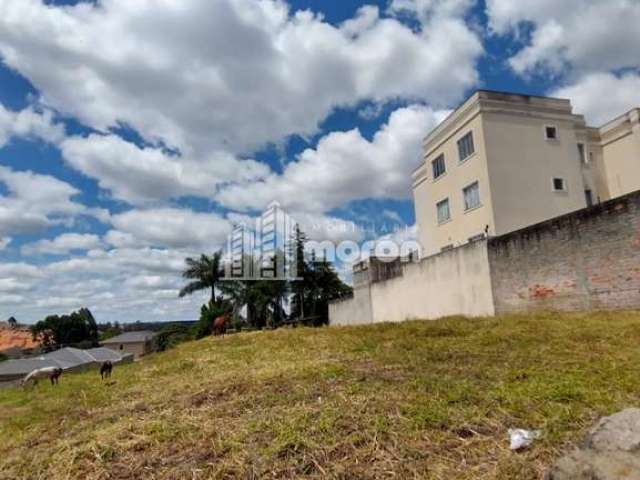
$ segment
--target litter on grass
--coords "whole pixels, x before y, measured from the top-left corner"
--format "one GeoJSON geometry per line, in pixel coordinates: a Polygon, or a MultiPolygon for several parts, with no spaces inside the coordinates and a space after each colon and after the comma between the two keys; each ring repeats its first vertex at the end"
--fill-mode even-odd
{"type": "Polygon", "coordinates": [[[510,449],[516,451],[528,447],[532,444],[534,440],[540,438],[543,433],[539,430],[511,429],[509,429],[508,432],[510,439],[510,449]]]}

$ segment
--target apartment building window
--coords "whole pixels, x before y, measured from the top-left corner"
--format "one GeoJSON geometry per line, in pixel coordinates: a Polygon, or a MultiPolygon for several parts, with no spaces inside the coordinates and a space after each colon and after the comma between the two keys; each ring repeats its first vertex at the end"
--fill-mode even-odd
{"type": "Polygon", "coordinates": [[[448,198],[441,201],[436,204],[437,210],[437,218],[438,224],[444,223],[450,220],[450,213],[449,202],[448,198]]]}
{"type": "Polygon", "coordinates": [[[579,155],[580,161],[584,164],[588,164],[586,153],[585,146],[582,142],[577,144],[579,155]]]}
{"type": "Polygon", "coordinates": [[[552,125],[546,125],[545,128],[545,138],[548,140],[557,140],[558,138],[558,134],[557,127],[552,125]]]}
{"type": "Polygon", "coordinates": [[[553,190],[558,192],[562,192],[566,191],[566,183],[564,179],[559,177],[555,177],[552,179],[553,189],[553,190]]]}
{"type": "Polygon", "coordinates": [[[465,211],[473,209],[481,205],[480,200],[479,189],[479,185],[477,181],[476,181],[463,189],[464,205],[465,211]]]}
{"type": "Polygon", "coordinates": [[[590,207],[594,205],[592,191],[589,189],[585,189],[584,194],[585,192],[585,198],[587,206],[588,207],[590,207]]]}
{"type": "Polygon", "coordinates": [[[468,132],[468,133],[458,140],[457,145],[458,145],[459,159],[461,163],[474,153],[474,145],[473,136],[472,132],[468,132]]]}
{"type": "Polygon", "coordinates": [[[445,158],[444,154],[440,154],[436,159],[432,161],[432,166],[433,178],[434,180],[438,178],[446,173],[446,169],[445,158]]]}

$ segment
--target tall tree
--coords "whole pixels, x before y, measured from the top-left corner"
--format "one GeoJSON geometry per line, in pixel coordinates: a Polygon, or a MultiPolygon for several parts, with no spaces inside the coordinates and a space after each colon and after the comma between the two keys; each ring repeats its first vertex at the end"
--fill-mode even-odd
{"type": "Polygon", "coordinates": [[[187,279],[192,281],[182,288],[179,293],[180,298],[198,291],[210,289],[210,300],[212,304],[216,302],[216,289],[223,275],[221,261],[222,252],[218,251],[213,254],[213,256],[209,256],[202,254],[199,259],[186,258],[186,267],[182,274],[183,278],[187,279]]]}
{"type": "Polygon", "coordinates": [[[305,317],[307,313],[305,309],[305,293],[312,281],[312,272],[308,263],[305,257],[305,245],[307,241],[307,236],[296,224],[295,231],[295,236],[292,243],[289,247],[293,251],[296,262],[296,275],[299,280],[292,282],[290,287],[292,295],[291,298],[291,310],[290,314],[291,318],[299,320],[305,317]]]}
{"type": "Polygon", "coordinates": [[[7,322],[10,328],[12,329],[16,329],[18,325],[18,323],[16,319],[13,316],[9,318],[7,322]]]}
{"type": "Polygon", "coordinates": [[[325,259],[316,259],[315,254],[307,255],[305,249],[307,238],[303,231],[297,228],[293,246],[296,250],[296,256],[298,263],[297,275],[299,280],[292,282],[291,290],[293,294],[291,301],[291,318],[302,322],[316,326],[328,323],[328,305],[330,301],[343,297],[352,293],[352,288],[342,281],[329,262],[325,259]]]}
{"type": "Polygon", "coordinates": [[[65,316],[51,315],[33,325],[31,329],[34,338],[40,338],[45,349],[57,348],[65,346],[92,347],[98,345],[98,329],[94,317],[88,309],[84,308],[65,316]]]}
{"type": "Polygon", "coordinates": [[[327,324],[329,313],[329,302],[344,297],[353,293],[352,287],[344,283],[340,278],[329,262],[324,259],[314,259],[313,264],[313,287],[309,293],[310,298],[310,302],[313,306],[314,319],[311,323],[315,325],[327,324]]]}
{"type": "MultiPolygon", "coordinates": [[[[237,318],[241,309],[246,307],[246,323],[254,328],[261,329],[267,326],[279,326],[285,319],[284,303],[289,293],[289,284],[285,279],[275,278],[262,279],[258,278],[228,279],[220,283],[219,288],[224,298],[228,299],[233,306],[233,316],[237,318]]],[[[263,264],[262,259],[254,259],[247,255],[244,261],[245,266],[252,266],[253,271],[259,271],[263,264]]],[[[276,262],[283,262],[284,254],[279,249],[276,253],[276,262]]]]}

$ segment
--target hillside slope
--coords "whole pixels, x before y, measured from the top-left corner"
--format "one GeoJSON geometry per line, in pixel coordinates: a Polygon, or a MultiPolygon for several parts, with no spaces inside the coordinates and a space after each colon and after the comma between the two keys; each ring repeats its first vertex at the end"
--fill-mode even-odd
{"type": "Polygon", "coordinates": [[[21,350],[26,349],[32,349],[37,348],[40,344],[40,342],[33,339],[33,335],[29,329],[24,328],[16,329],[0,326],[0,352],[13,349],[17,349],[21,350]]]}
{"type": "Polygon", "coordinates": [[[58,389],[42,383],[33,390],[0,390],[0,479],[246,478],[263,477],[419,478],[450,479],[507,478],[534,479],[599,416],[640,402],[640,312],[628,312],[477,319],[450,319],[348,328],[292,329],[207,338],[114,370],[113,384],[102,384],[96,372],[63,376],[58,389]],[[507,428],[541,428],[546,435],[527,452],[516,454],[508,450],[507,428]]]}

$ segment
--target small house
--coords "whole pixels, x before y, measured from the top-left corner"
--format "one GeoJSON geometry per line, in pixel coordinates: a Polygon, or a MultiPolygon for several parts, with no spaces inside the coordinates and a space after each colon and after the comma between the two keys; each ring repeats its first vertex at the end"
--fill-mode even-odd
{"type": "Polygon", "coordinates": [[[155,350],[154,336],[155,336],[154,332],[148,331],[133,331],[129,332],[126,332],[101,342],[102,346],[114,350],[133,354],[136,359],[155,350]]]}

